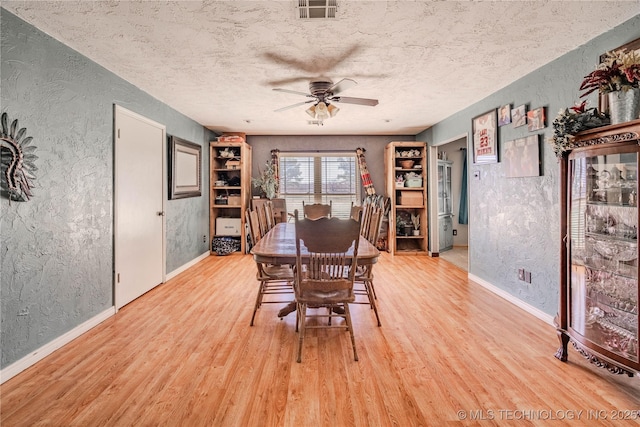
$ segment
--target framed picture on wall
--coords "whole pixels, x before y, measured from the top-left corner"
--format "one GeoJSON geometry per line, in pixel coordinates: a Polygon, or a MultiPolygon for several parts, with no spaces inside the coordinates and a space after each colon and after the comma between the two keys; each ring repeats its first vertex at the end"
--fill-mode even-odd
{"type": "Polygon", "coordinates": [[[511,113],[513,125],[515,127],[519,127],[525,125],[527,121],[526,109],[526,105],[524,104],[513,109],[511,113]]]}
{"type": "Polygon", "coordinates": [[[538,135],[531,135],[527,137],[504,142],[504,152],[503,165],[506,177],[531,177],[540,175],[539,144],[539,139],[538,135]]]}
{"type": "Polygon", "coordinates": [[[498,119],[498,124],[499,126],[503,126],[508,124],[511,123],[511,108],[510,104],[506,104],[499,108],[498,119]]]}
{"type": "Polygon", "coordinates": [[[474,163],[478,164],[497,163],[498,159],[497,121],[497,111],[494,109],[472,119],[473,149],[474,163]]]}
{"type": "Polygon", "coordinates": [[[535,131],[543,129],[546,125],[545,120],[545,107],[541,107],[532,110],[527,113],[527,122],[529,131],[535,131]]]}
{"type": "Polygon", "coordinates": [[[175,199],[201,196],[201,178],[202,174],[201,167],[201,156],[202,146],[179,138],[171,135],[170,139],[169,192],[170,190],[169,199],[175,199]]]}

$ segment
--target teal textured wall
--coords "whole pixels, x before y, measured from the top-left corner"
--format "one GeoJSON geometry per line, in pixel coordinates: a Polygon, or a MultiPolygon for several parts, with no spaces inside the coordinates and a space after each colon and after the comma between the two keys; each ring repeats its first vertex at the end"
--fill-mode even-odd
{"type": "MultiPolygon", "coordinates": [[[[502,163],[483,165],[469,164],[469,273],[507,292],[550,315],[555,315],[558,307],[560,238],[559,221],[560,217],[558,164],[552,149],[544,140],[552,135],[552,121],[561,109],[573,106],[580,98],[579,88],[584,76],[594,69],[601,54],[640,37],[640,14],[632,19],[535,71],[492,95],[444,120],[417,136],[417,140],[426,140],[435,145],[465,133],[471,135],[471,118],[508,103],[513,107],[526,104],[529,109],[546,107],[547,127],[541,131],[529,132],[526,126],[515,128],[511,125],[500,127],[498,137],[503,155],[502,144],[506,141],[538,133],[540,141],[541,177],[507,178],[502,163]],[[518,268],[532,272],[532,284],[518,280],[518,268]]],[[[596,93],[589,98],[592,106],[597,106],[596,93]]],[[[526,51],[513,53],[526,55],[526,51]]]]}
{"type": "Polygon", "coordinates": [[[5,367],[113,306],[112,280],[113,260],[113,105],[117,104],[165,125],[169,134],[203,145],[203,197],[166,201],[167,246],[166,271],[170,272],[206,252],[209,244],[202,242],[202,235],[208,235],[208,144],[211,132],[103,68],[4,10],[0,8],[1,42],[1,109],[8,114],[10,120],[18,119],[20,127],[25,127],[37,148],[37,176],[33,200],[21,203],[0,199],[0,225],[1,367],[5,367]]]}

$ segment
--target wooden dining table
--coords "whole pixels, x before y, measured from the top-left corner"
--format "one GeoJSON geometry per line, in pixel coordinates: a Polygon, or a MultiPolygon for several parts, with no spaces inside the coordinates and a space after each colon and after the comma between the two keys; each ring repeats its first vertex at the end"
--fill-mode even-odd
{"type": "MultiPolygon", "coordinates": [[[[256,262],[277,265],[292,265],[296,263],[295,223],[278,223],[261,238],[251,250],[251,252],[256,262]]],[[[361,235],[360,237],[357,258],[358,265],[371,265],[377,262],[380,254],[377,248],[361,235]]],[[[301,254],[304,259],[306,248],[303,246],[301,248],[301,254]]]]}

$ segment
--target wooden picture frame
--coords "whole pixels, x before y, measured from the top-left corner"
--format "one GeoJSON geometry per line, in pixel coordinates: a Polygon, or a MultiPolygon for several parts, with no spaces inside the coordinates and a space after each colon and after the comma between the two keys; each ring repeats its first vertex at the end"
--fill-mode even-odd
{"type": "MultiPolygon", "coordinates": [[[[639,38],[632,41],[611,50],[610,52],[627,51],[634,51],[640,56],[640,38],[639,38]]],[[[608,98],[607,94],[599,94],[598,103],[598,109],[600,112],[608,114],[609,112],[609,107],[608,98]]],[[[599,60],[598,64],[602,64],[606,59],[607,51],[599,56],[599,60]]]]}
{"type": "Polygon", "coordinates": [[[493,109],[472,119],[473,153],[473,159],[475,164],[486,164],[498,162],[498,148],[497,115],[497,110],[493,109]]]}
{"type": "Polygon", "coordinates": [[[539,136],[536,134],[525,137],[504,142],[504,154],[503,163],[506,177],[533,177],[540,176],[539,141],[539,136]]]}
{"type": "Polygon", "coordinates": [[[202,168],[201,164],[202,148],[200,145],[190,142],[174,136],[170,136],[170,143],[169,188],[170,190],[169,199],[176,199],[192,197],[198,197],[202,195],[202,168]]]}

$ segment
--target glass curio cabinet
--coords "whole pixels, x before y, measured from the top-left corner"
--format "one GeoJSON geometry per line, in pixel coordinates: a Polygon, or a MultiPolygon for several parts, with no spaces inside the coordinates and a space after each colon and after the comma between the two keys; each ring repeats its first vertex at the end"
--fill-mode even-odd
{"type": "Polygon", "coordinates": [[[563,213],[561,224],[562,238],[560,310],[556,320],[561,346],[556,355],[562,362],[567,360],[567,346],[570,341],[577,351],[594,363],[612,372],[632,375],[640,371],[640,351],[638,341],[638,162],[640,136],[640,119],[629,123],[603,127],[579,134],[572,144],[572,149],[564,153],[561,161],[562,203],[563,213]]]}

